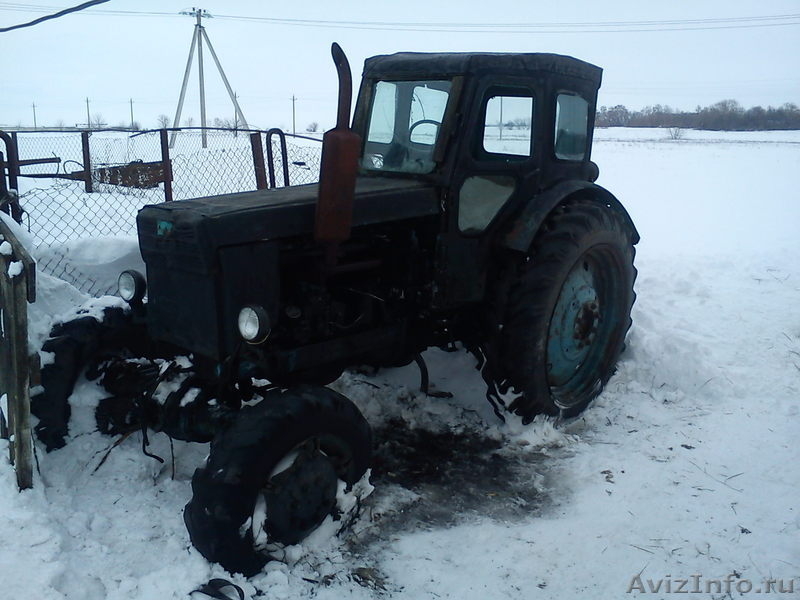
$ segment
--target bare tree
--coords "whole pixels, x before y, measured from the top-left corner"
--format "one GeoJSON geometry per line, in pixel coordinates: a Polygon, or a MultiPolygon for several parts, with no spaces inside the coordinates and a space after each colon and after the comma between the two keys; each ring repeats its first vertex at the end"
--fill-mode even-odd
{"type": "Polygon", "coordinates": [[[184,118],[183,125],[185,127],[193,127],[195,123],[195,122],[194,118],[190,116],[185,119],[184,118]]]}
{"type": "Polygon", "coordinates": [[[161,128],[165,128],[169,127],[170,123],[170,120],[168,116],[164,114],[162,114],[157,117],[157,123],[160,129],[161,128]]]}
{"type": "Polygon", "coordinates": [[[319,123],[315,121],[311,121],[306,128],[306,131],[309,132],[314,133],[312,132],[317,132],[319,128],[319,123]]]}
{"type": "Polygon", "coordinates": [[[216,117],[213,121],[214,127],[225,129],[229,129],[234,130],[238,128],[238,120],[233,119],[229,118],[220,118],[216,117]]]}
{"type": "Polygon", "coordinates": [[[680,127],[668,127],[668,131],[670,139],[674,140],[678,140],[683,138],[684,134],[684,130],[680,127]]]}
{"type": "Polygon", "coordinates": [[[91,118],[89,124],[90,128],[97,129],[107,126],[107,123],[104,121],[104,117],[99,113],[95,113],[91,118]]]}

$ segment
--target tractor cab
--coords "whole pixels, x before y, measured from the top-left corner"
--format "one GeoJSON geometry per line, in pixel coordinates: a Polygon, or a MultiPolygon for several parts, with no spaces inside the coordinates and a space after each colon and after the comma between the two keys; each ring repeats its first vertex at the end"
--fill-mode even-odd
{"type": "Polygon", "coordinates": [[[480,300],[484,294],[490,245],[498,240],[518,249],[531,240],[512,232],[517,215],[543,190],[565,181],[594,182],[599,170],[590,160],[596,101],[602,70],[588,63],[566,56],[536,53],[527,54],[451,53],[435,54],[401,53],[366,60],[353,128],[364,138],[359,170],[363,176],[413,178],[431,182],[440,189],[440,205],[444,210],[443,230],[438,240],[440,261],[437,270],[437,306],[446,307],[480,300]]]}
{"type": "Polygon", "coordinates": [[[601,81],[602,69],[571,57],[539,53],[523,54],[451,53],[433,54],[399,53],[394,55],[373,57],[366,61],[353,127],[364,138],[360,166],[362,174],[434,175],[437,180],[452,184],[461,172],[484,172],[488,175],[501,172],[547,170],[547,176],[538,178],[541,186],[568,178],[589,179],[597,168],[589,166],[597,91],[601,81]]]}

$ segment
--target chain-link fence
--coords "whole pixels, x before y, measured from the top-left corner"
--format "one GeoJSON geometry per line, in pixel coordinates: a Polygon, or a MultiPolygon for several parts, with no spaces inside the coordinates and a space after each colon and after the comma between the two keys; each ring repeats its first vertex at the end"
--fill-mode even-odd
{"type": "Polygon", "coordinates": [[[147,131],[135,133],[120,131],[66,132],[25,131],[14,134],[20,162],[19,201],[25,212],[24,218],[35,244],[41,248],[39,266],[46,272],[69,281],[88,293],[96,294],[110,292],[106,283],[91,279],[70,257],[74,240],[107,236],[136,236],[135,216],[142,206],[170,200],[181,200],[267,188],[318,182],[321,156],[320,139],[286,134],[278,130],[250,131],[184,129],[147,131]]]}

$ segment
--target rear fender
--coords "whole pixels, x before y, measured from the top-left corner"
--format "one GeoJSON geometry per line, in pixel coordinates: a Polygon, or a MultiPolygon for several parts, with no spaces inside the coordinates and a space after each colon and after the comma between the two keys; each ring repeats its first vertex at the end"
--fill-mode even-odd
{"type": "Polygon", "coordinates": [[[504,247],[521,252],[527,253],[537,233],[551,211],[564,202],[574,197],[593,198],[607,206],[621,215],[632,232],[632,241],[635,245],[639,240],[639,235],[628,213],[617,198],[607,190],[593,183],[573,180],[559,183],[540,194],[526,205],[520,212],[500,233],[498,237],[499,244],[504,247]]]}

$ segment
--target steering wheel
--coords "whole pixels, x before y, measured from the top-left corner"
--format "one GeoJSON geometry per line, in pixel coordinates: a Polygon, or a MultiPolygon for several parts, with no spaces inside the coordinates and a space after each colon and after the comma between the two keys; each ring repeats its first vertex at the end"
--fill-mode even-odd
{"type": "Polygon", "coordinates": [[[430,124],[434,125],[437,129],[437,135],[438,133],[438,129],[441,125],[441,123],[431,119],[423,119],[413,123],[409,128],[409,141],[411,137],[413,130],[417,127],[424,124],[430,124]]]}

